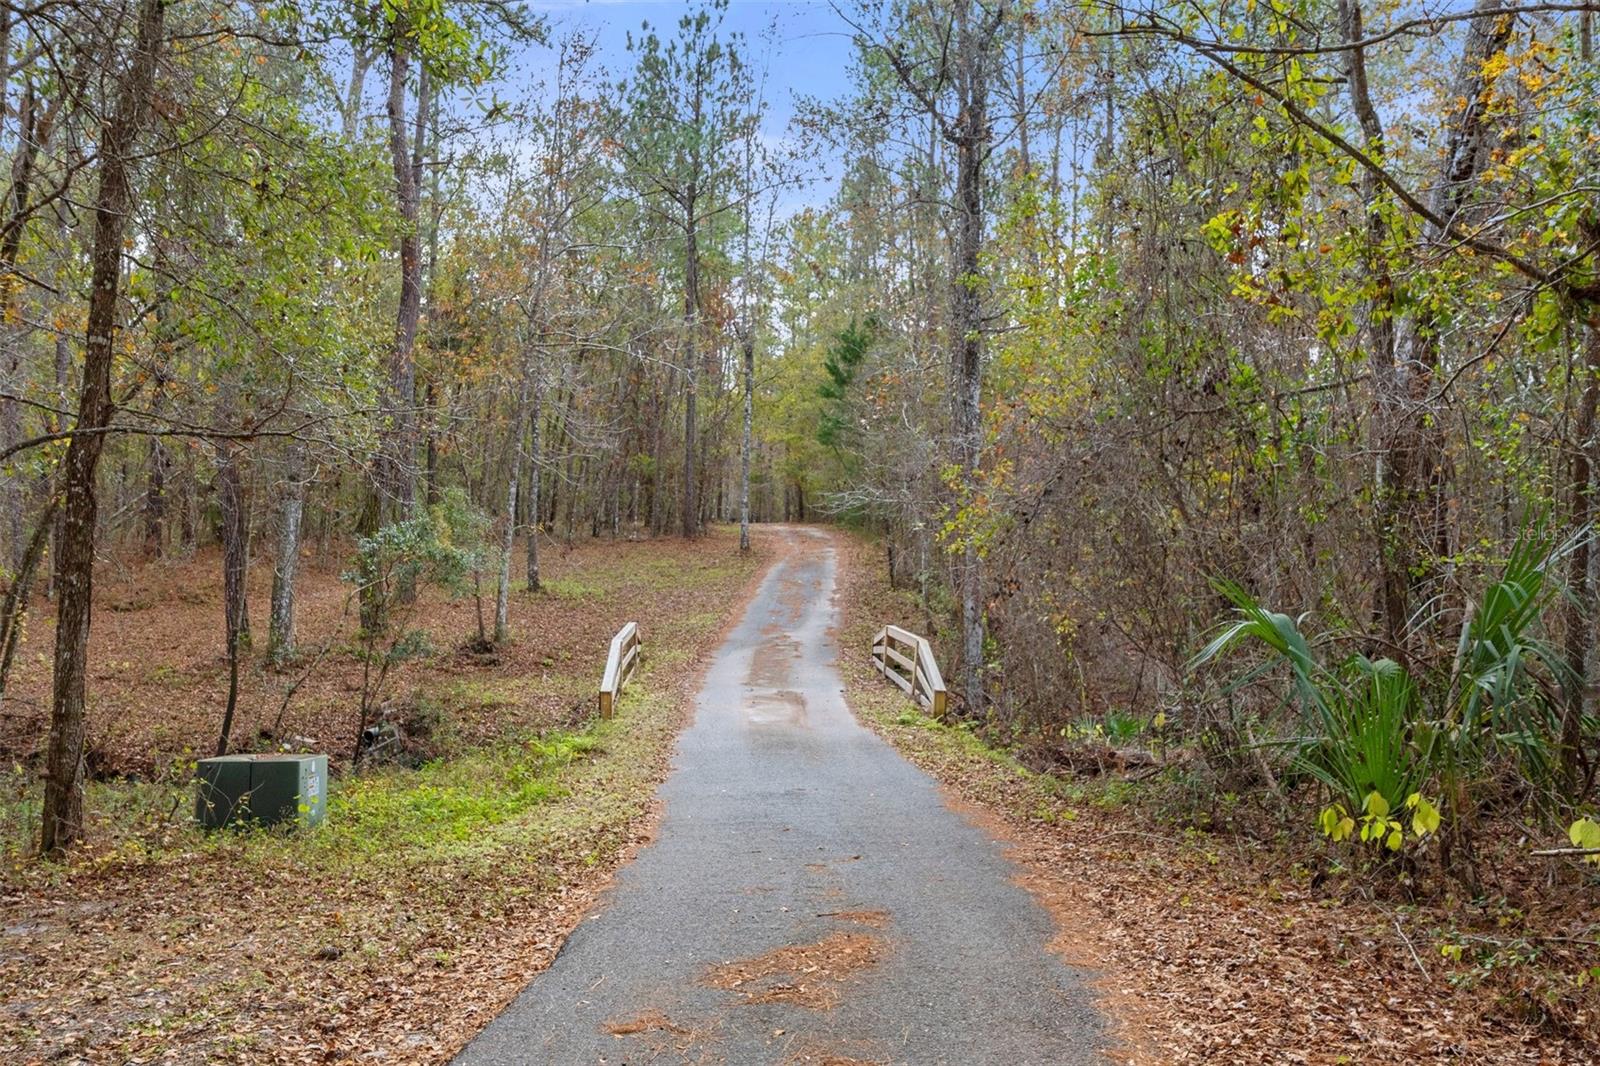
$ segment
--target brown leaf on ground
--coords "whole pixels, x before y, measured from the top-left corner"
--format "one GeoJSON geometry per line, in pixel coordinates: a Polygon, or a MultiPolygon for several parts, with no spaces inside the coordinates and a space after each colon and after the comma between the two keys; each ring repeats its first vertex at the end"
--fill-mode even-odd
{"type": "Polygon", "coordinates": [[[880,1050],[867,1045],[871,1042],[857,1040],[821,1039],[805,1036],[797,1036],[788,1045],[788,1052],[782,1060],[782,1066],[888,1066],[880,1050]]]}
{"type": "Polygon", "coordinates": [[[787,946],[754,958],[720,965],[710,969],[704,980],[711,987],[739,993],[747,1003],[781,1002],[819,1010],[831,1009],[840,1001],[842,988],[850,979],[877,965],[883,957],[885,946],[881,938],[870,934],[837,932],[811,944],[787,946]]]}
{"type": "MultiPolygon", "coordinates": [[[[623,621],[637,620],[646,634],[646,700],[636,698],[619,720],[628,730],[575,762],[556,790],[523,815],[546,827],[536,841],[489,823],[484,842],[429,842],[421,854],[328,855],[317,837],[200,837],[165,807],[124,823],[95,812],[90,843],[63,864],[35,864],[15,853],[0,885],[0,1062],[68,1061],[100,1066],[162,1061],[227,1064],[445,1063],[541,970],[596,901],[614,871],[652,833],[655,786],[667,772],[673,739],[689,711],[704,657],[720,640],[784,538],[758,530],[755,558],[738,562],[735,534],[720,528],[698,541],[596,542],[546,557],[552,592],[512,597],[513,642],[490,664],[454,652],[471,627],[472,602],[427,598],[418,616],[439,652],[405,665],[393,689],[401,700],[419,696],[448,712],[457,748],[587,724],[607,640],[623,621]]],[[[123,596],[96,629],[90,724],[116,769],[156,768],[183,750],[209,744],[225,672],[220,656],[220,574],[204,558],[107,575],[108,594],[123,596]]],[[[353,661],[341,646],[292,704],[284,729],[342,752],[354,726],[353,661]]],[[[302,639],[309,645],[348,630],[334,559],[308,576],[302,639]]],[[[283,677],[253,665],[238,736],[276,714],[283,677]]],[[[31,686],[48,684],[48,667],[35,662],[49,636],[48,610],[41,605],[28,653],[31,686]]],[[[7,742],[23,759],[38,739],[26,722],[10,721],[7,742]]],[[[631,1039],[692,1039],[661,1029],[631,1039]]]]}
{"type": "Polygon", "coordinates": [[[887,911],[876,909],[859,909],[828,912],[820,913],[818,917],[827,917],[840,921],[853,923],[875,928],[881,928],[887,925],[890,919],[890,915],[887,911]]]}
{"type": "MultiPolygon", "coordinates": [[[[1589,1066],[1600,1062],[1600,984],[1588,974],[1600,961],[1599,893],[1594,877],[1533,864],[1510,846],[1491,866],[1495,895],[1473,902],[1440,890],[1419,902],[1383,897],[1374,882],[1325,872],[1336,867],[1309,831],[1312,813],[1292,833],[1175,824],[1123,792],[1115,802],[1100,802],[1071,772],[1045,778],[977,749],[964,732],[930,725],[867,665],[871,634],[884,623],[921,622],[914,600],[886,590],[879,553],[863,540],[841,541],[840,634],[847,696],[858,717],[944,784],[949,804],[1006,844],[1020,881],[1053,916],[1058,932],[1051,946],[1070,964],[1085,967],[1120,1045],[1109,1058],[1138,1066],[1316,1064],[1589,1066]]],[[[1118,767],[1098,761],[1092,768],[1095,778],[1118,767]]]]}
{"type": "Polygon", "coordinates": [[[606,1031],[616,1037],[630,1036],[646,1032],[660,1031],[681,1035],[689,1034],[689,1030],[672,1022],[665,1014],[658,1010],[651,1009],[643,1012],[631,1019],[615,1022],[609,1021],[603,1024],[606,1031]]]}

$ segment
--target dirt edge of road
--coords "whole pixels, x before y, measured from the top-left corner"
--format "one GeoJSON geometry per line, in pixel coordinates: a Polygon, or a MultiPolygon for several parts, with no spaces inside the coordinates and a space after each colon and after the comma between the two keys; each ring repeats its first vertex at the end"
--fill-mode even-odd
{"type": "Polygon", "coordinates": [[[551,965],[572,933],[584,922],[603,912],[617,883],[617,874],[655,840],[665,814],[665,806],[656,793],[674,768],[679,738],[695,717],[697,697],[716,652],[742,620],[756,594],[772,571],[793,555],[792,536],[779,526],[752,531],[752,548],[761,562],[727,607],[719,627],[706,634],[668,692],[673,708],[667,742],[655,750],[647,780],[651,796],[642,815],[633,826],[631,838],[610,863],[593,871],[595,879],[580,888],[580,901],[565,914],[566,921],[548,937],[548,950],[542,953],[535,967],[521,971],[488,1012],[482,1015],[471,1029],[457,1034],[444,1061],[451,1061],[492,1020],[551,965]],[[756,546],[757,535],[767,542],[756,546]]]}
{"type": "MultiPolygon", "coordinates": [[[[1439,946],[1490,940],[1444,908],[1405,905],[1329,884],[1245,836],[1188,831],[1142,807],[1119,778],[1087,780],[1033,773],[960,726],[944,726],[925,717],[867,664],[871,636],[886,620],[917,627],[915,598],[888,590],[875,546],[863,536],[839,536],[838,641],[848,704],[859,720],[941,783],[946,803],[1003,844],[1023,886],[1046,908],[1058,930],[1050,947],[1071,965],[1082,966],[1114,1042],[1107,1060],[1129,1066],[1192,1064],[1358,1066],[1471,1062],[1536,1066],[1593,1066],[1600,1054],[1582,1035],[1564,1035],[1516,1013],[1535,1010],[1539,985],[1512,968],[1480,973],[1442,953],[1439,946]]],[[[1483,907],[1492,922],[1497,903],[1490,899],[1483,907]]]]}

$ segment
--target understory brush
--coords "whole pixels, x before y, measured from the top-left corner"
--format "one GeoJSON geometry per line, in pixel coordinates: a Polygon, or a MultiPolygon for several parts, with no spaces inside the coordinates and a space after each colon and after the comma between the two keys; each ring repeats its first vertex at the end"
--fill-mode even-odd
{"type": "MultiPolygon", "coordinates": [[[[1306,636],[1303,622],[1268,611],[1239,591],[1235,615],[1171,699],[1099,710],[1074,702],[1006,717],[932,719],[864,664],[846,671],[850,703],[860,716],[967,802],[1001,813],[1021,829],[1012,857],[1029,869],[1028,885],[1060,880],[1075,940],[1099,938],[1118,981],[1161,1008],[1152,1024],[1169,1049],[1192,1048],[1193,1033],[1217,1023],[1217,995],[1226,994],[1240,1031],[1297,1031],[1332,1060],[1366,1061],[1375,1046],[1444,1049],[1461,1061],[1512,1061],[1512,1050],[1587,1044],[1600,1009],[1599,868],[1531,854],[1542,841],[1561,842],[1559,759],[1528,739],[1551,741],[1552,697],[1560,682],[1534,618],[1554,595],[1545,575],[1559,547],[1534,541],[1485,587],[1453,649],[1445,679],[1369,657],[1342,631],[1306,636]],[[1459,810],[1470,819],[1472,879],[1446,875],[1440,846],[1459,810]],[[1209,664],[1254,648],[1267,650],[1224,681],[1212,680],[1209,664]],[[1173,1005],[1182,1005],[1186,1026],[1173,1024],[1173,1005]]],[[[876,568],[854,574],[846,595],[845,647],[866,647],[878,626],[921,618],[915,598],[889,590],[876,568]]],[[[1431,1052],[1372,1061],[1436,1061],[1431,1052]]],[[[874,561],[881,552],[864,546],[857,555],[874,561]]]]}
{"type": "Polygon", "coordinates": [[[0,829],[5,841],[6,876],[26,879],[105,874],[116,868],[221,857],[267,866],[286,862],[340,868],[362,877],[396,865],[416,866],[477,851],[491,851],[517,832],[506,827],[536,807],[567,796],[566,771],[606,751],[610,725],[595,719],[579,730],[554,730],[460,752],[415,766],[383,765],[337,775],[330,786],[328,823],[311,833],[280,827],[239,827],[207,834],[193,825],[193,763],[179,764],[152,781],[123,779],[93,783],[86,801],[95,833],[92,844],[60,863],[40,863],[28,853],[28,829],[37,817],[37,795],[28,776],[14,769],[6,773],[0,793],[0,829]]]}
{"type": "MultiPolygon", "coordinates": [[[[1283,778],[1308,784],[1324,797],[1316,821],[1325,838],[1399,860],[1389,865],[1404,878],[1435,844],[1439,868],[1476,894],[1481,887],[1478,851],[1491,820],[1524,817],[1547,823],[1580,810],[1586,791],[1575,771],[1582,753],[1563,749],[1561,693],[1573,684],[1563,657],[1541,635],[1543,617],[1558,593],[1548,575],[1562,548],[1536,528],[1517,541],[1499,576],[1463,607],[1453,653],[1446,660],[1396,648],[1396,659],[1346,649],[1358,639],[1335,631],[1308,638],[1298,620],[1266,608],[1237,583],[1217,582],[1217,590],[1235,606],[1236,617],[1193,660],[1199,668],[1249,643],[1265,650],[1267,656],[1229,687],[1236,689],[1264,679],[1280,664],[1289,672],[1288,714],[1271,744],[1283,778]]],[[[1406,645],[1421,648],[1432,630],[1416,633],[1406,645]]],[[[1581,818],[1569,829],[1579,840],[1587,821],[1581,818]]]]}

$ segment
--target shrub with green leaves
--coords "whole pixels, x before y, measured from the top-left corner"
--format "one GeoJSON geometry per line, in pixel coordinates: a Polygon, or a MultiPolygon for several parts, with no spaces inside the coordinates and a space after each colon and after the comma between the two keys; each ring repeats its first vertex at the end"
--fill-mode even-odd
{"type": "Polygon", "coordinates": [[[407,625],[418,603],[417,590],[430,585],[456,592],[465,587],[473,562],[471,554],[450,542],[449,528],[437,514],[429,514],[385,526],[357,541],[355,565],[344,576],[372,613],[372,620],[361,628],[359,655],[363,664],[360,710],[352,761],[361,759],[361,735],[371,721],[392,667],[427,652],[426,634],[407,625]]]}
{"type": "MultiPolygon", "coordinates": [[[[1474,793],[1486,764],[1496,758],[1516,759],[1529,779],[1554,790],[1560,719],[1555,684],[1563,669],[1561,657],[1537,636],[1540,621],[1553,596],[1548,577],[1551,561],[1563,551],[1536,526],[1517,541],[1499,579],[1488,584],[1478,603],[1468,603],[1449,669],[1415,675],[1394,659],[1320,653],[1300,629],[1304,621],[1265,608],[1237,583],[1220,581],[1214,587],[1234,605],[1236,616],[1191,662],[1197,668],[1249,642],[1268,650],[1270,659],[1232,684],[1235,689],[1256,680],[1275,665],[1287,665],[1302,733],[1292,741],[1294,766],[1324,787],[1330,800],[1318,816],[1322,833],[1336,842],[1354,839],[1391,851],[1435,834],[1446,820],[1433,796],[1441,796],[1457,830],[1473,819],[1481,798],[1474,793]]],[[[1331,632],[1315,640],[1317,648],[1336,648],[1341,635],[1331,632]]]]}

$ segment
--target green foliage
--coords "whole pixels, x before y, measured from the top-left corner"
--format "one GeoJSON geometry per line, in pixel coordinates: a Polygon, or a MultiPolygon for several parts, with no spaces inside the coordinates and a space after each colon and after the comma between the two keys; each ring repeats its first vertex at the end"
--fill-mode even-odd
{"type": "Polygon", "coordinates": [[[457,565],[466,577],[453,581],[441,581],[438,574],[434,579],[446,587],[454,598],[471,594],[478,600],[480,628],[478,638],[481,642],[487,638],[482,626],[483,610],[483,574],[498,571],[504,559],[505,546],[502,539],[495,535],[495,520],[482,510],[471,505],[464,489],[450,486],[441,496],[440,500],[431,510],[431,518],[441,543],[458,556],[457,565]]]}
{"type": "Polygon", "coordinates": [[[619,87],[626,99],[626,111],[616,116],[622,134],[619,145],[630,177],[645,195],[662,201],[664,210],[673,215],[674,242],[686,242],[692,232],[697,242],[704,227],[711,246],[715,247],[719,215],[726,236],[735,216],[725,208],[735,199],[743,154],[735,149],[755,116],[745,106],[752,99],[751,74],[741,58],[742,35],[723,30],[728,0],[706,0],[680,17],[674,36],[664,40],[647,22],[637,39],[630,33],[628,43],[636,64],[632,79],[619,87]]]}
{"type": "Polygon", "coordinates": [[[1541,782],[1552,781],[1560,714],[1554,687],[1537,683],[1536,667],[1558,680],[1566,680],[1568,668],[1559,651],[1537,636],[1540,619],[1557,595],[1549,576],[1550,561],[1570,551],[1573,544],[1557,545],[1541,524],[1516,540],[1499,581],[1490,584],[1460,637],[1451,684],[1451,724],[1459,744],[1470,745],[1471,754],[1479,754],[1484,746],[1507,746],[1517,753],[1526,772],[1541,782]]]}
{"type": "Polygon", "coordinates": [[[1600,865],[1600,822],[1589,816],[1574,821],[1568,830],[1568,837],[1574,847],[1583,849],[1593,853],[1583,856],[1583,862],[1600,865]]]}
{"type": "Polygon", "coordinates": [[[472,553],[452,543],[446,513],[421,516],[382,527],[374,533],[357,539],[354,568],[345,574],[345,579],[361,588],[375,590],[380,597],[386,616],[388,607],[411,596],[407,590],[426,585],[433,585],[454,593],[464,591],[472,568],[472,553]]]}
{"type": "MultiPolygon", "coordinates": [[[[1552,790],[1551,759],[1559,744],[1559,723],[1549,685],[1542,680],[1561,671],[1560,659],[1536,634],[1549,598],[1546,573],[1559,548],[1537,524],[1517,540],[1498,580],[1491,582],[1460,634],[1456,656],[1447,674],[1418,678],[1393,659],[1351,655],[1327,665],[1315,652],[1295,619],[1263,607],[1238,584],[1219,580],[1215,588],[1234,604],[1238,617],[1206,645],[1190,666],[1202,666],[1247,641],[1262,646],[1290,669],[1292,693],[1309,731],[1293,742],[1294,765],[1324,786],[1333,800],[1318,817],[1322,832],[1336,842],[1352,838],[1358,828],[1360,840],[1398,851],[1406,835],[1400,812],[1409,812],[1411,837],[1421,839],[1437,831],[1443,819],[1438,807],[1425,796],[1432,789],[1444,793],[1452,818],[1469,822],[1475,815],[1477,771],[1495,755],[1513,755],[1532,778],[1552,790]]],[[[1235,688],[1261,675],[1258,668],[1236,683],[1235,688]]]]}
{"type": "Polygon", "coordinates": [[[330,796],[330,823],[347,846],[371,853],[402,847],[433,847],[463,842],[564,794],[559,775],[564,768],[597,752],[600,743],[592,735],[557,732],[518,743],[503,744],[423,766],[415,771],[392,771],[348,778],[330,796]]]}
{"type": "Polygon", "coordinates": [[[418,590],[431,585],[458,594],[469,588],[473,556],[450,541],[449,511],[442,511],[388,525],[357,541],[355,565],[345,576],[362,602],[363,613],[359,655],[363,664],[359,711],[352,762],[360,760],[364,733],[373,716],[393,666],[423,655],[430,651],[425,633],[406,624],[419,601],[418,590]]]}
{"type": "Polygon", "coordinates": [[[815,435],[819,443],[836,450],[846,446],[852,435],[849,428],[854,420],[849,413],[849,395],[851,387],[869,354],[878,328],[875,318],[869,315],[864,321],[851,320],[838,334],[824,357],[822,367],[827,379],[818,386],[818,394],[826,403],[815,435]]]}

